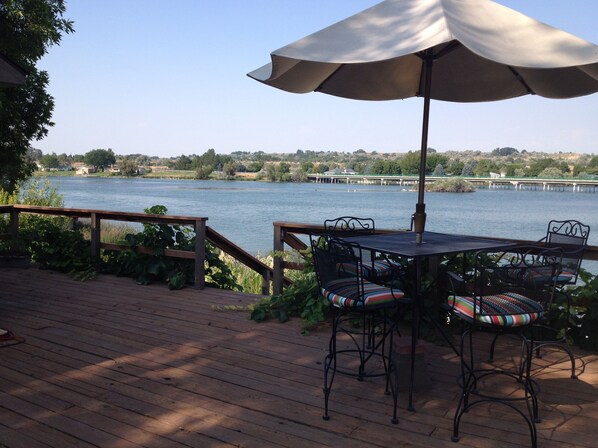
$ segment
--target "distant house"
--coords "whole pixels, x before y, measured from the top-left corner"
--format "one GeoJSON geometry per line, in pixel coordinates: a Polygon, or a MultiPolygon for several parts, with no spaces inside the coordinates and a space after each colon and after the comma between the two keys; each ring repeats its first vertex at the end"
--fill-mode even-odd
{"type": "Polygon", "coordinates": [[[490,178],[499,178],[504,177],[503,175],[502,177],[500,173],[490,172],[490,174],[489,172],[490,178]]]}
{"type": "Polygon", "coordinates": [[[96,172],[95,168],[84,165],[79,167],[78,167],[76,171],[76,175],[86,175],[91,174],[96,172]]]}

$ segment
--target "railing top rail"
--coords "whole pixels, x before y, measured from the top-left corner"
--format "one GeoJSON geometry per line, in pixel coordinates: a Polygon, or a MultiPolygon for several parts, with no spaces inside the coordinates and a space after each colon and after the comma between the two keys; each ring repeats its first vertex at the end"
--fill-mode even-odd
{"type": "Polygon", "coordinates": [[[78,217],[90,217],[94,214],[103,219],[118,221],[137,222],[146,222],[188,225],[193,225],[199,221],[207,221],[208,217],[194,217],[170,215],[162,215],[142,213],[112,211],[89,209],[65,208],[60,208],[40,206],[20,205],[1,205],[0,212],[7,212],[12,209],[16,209],[23,212],[63,216],[78,217]]]}
{"type": "MultiPolygon", "coordinates": [[[[293,233],[302,234],[307,234],[320,232],[324,232],[325,228],[323,224],[314,224],[298,223],[290,222],[278,221],[273,223],[274,227],[279,227],[285,230],[293,233]]],[[[399,232],[408,231],[408,229],[396,229],[392,230],[388,229],[376,229],[376,233],[394,233],[399,232]]]]}

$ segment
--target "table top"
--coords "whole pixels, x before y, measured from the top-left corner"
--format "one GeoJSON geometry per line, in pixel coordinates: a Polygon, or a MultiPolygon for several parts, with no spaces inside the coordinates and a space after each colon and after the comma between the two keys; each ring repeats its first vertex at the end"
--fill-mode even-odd
{"type": "Polygon", "coordinates": [[[419,245],[415,241],[415,232],[408,232],[362,235],[343,238],[347,242],[356,243],[365,249],[395,255],[413,258],[452,254],[462,252],[497,249],[504,249],[515,246],[515,243],[478,237],[424,231],[422,241],[419,245]]]}

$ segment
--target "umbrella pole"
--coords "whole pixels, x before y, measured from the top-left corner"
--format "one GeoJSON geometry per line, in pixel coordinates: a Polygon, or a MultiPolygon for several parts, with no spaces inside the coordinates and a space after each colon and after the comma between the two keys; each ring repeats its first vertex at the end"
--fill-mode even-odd
{"type": "Polygon", "coordinates": [[[424,94],[424,103],[420,157],[418,195],[418,200],[415,213],[413,217],[414,225],[414,230],[416,234],[416,243],[420,244],[422,241],[426,218],[424,198],[425,190],[425,183],[427,159],[428,135],[431,89],[433,60],[433,56],[429,53],[424,56],[424,71],[425,75],[424,94]]]}

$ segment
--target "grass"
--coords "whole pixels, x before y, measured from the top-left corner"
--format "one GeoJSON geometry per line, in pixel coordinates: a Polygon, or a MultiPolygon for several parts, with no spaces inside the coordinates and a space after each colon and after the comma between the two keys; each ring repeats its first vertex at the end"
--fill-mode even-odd
{"type": "MultiPolygon", "coordinates": [[[[262,276],[224,252],[220,252],[220,257],[226,264],[230,266],[237,283],[242,287],[242,291],[247,293],[260,294],[262,293],[262,284],[263,280],[262,276]]],[[[271,267],[273,266],[273,259],[271,255],[265,255],[257,254],[256,257],[265,264],[271,267]]]]}

